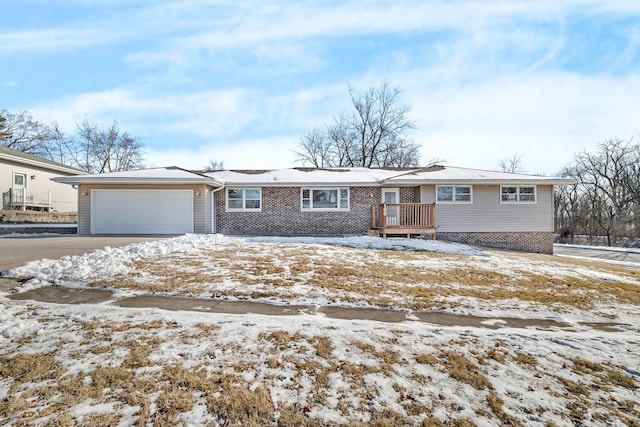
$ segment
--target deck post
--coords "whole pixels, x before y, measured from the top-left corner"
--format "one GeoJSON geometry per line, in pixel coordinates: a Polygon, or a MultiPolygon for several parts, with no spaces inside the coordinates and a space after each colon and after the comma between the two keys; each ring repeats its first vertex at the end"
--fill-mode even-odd
{"type": "Polygon", "coordinates": [[[375,213],[375,205],[372,205],[371,208],[371,229],[375,229],[376,228],[375,213]]]}

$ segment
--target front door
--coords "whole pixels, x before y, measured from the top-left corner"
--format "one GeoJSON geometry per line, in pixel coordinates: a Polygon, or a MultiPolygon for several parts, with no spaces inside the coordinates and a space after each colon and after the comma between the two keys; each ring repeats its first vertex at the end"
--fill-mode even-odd
{"type": "MultiPolygon", "coordinates": [[[[399,188],[382,188],[382,203],[387,204],[399,204],[399,188]]],[[[386,225],[399,225],[399,220],[400,206],[390,206],[386,205],[384,211],[386,218],[386,225]]]]}
{"type": "Polygon", "coordinates": [[[19,204],[24,204],[25,200],[26,180],[26,174],[18,173],[13,173],[12,198],[12,203],[19,204]]]}

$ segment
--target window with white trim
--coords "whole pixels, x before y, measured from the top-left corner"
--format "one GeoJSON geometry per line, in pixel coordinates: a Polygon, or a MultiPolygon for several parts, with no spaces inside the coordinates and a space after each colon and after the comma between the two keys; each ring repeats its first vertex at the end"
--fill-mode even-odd
{"type": "Polygon", "coordinates": [[[349,206],[350,192],[348,188],[301,188],[301,209],[304,211],[345,211],[349,210],[349,206]]]}
{"type": "Polygon", "coordinates": [[[536,186],[501,186],[501,203],[527,203],[536,204],[536,186]]]}
{"type": "Polygon", "coordinates": [[[436,199],[438,203],[465,203],[469,204],[473,202],[472,193],[472,186],[436,186],[436,199]]]}
{"type": "Polygon", "coordinates": [[[226,192],[226,211],[261,211],[262,204],[261,201],[262,192],[260,188],[250,188],[246,189],[232,188],[228,188],[226,192]]]}
{"type": "Polygon", "coordinates": [[[15,187],[19,187],[21,188],[25,186],[26,179],[26,175],[24,174],[14,173],[14,185],[15,187]]]}

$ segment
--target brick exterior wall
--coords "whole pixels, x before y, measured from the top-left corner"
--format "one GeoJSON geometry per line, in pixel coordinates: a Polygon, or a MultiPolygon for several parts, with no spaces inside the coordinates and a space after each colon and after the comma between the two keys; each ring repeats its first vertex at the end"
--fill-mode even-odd
{"type": "MultiPolygon", "coordinates": [[[[229,235],[294,236],[352,235],[365,234],[371,227],[371,206],[375,207],[376,222],[381,196],[380,187],[350,187],[350,210],[346,212],[302,212],[300,206],[301,202],[300,187],[262,187],[262,212],[226,212],[226,192],[222,191],[215,194],[216,214],[216,232],[229,235]]],[[[553,254],[553,234],[545,232],[438,232],[436,238],[441,240],[501,249],[553,254]]],[[[419,188],[400,187],[400,203],[419,203],[419,188]]]]}
{"type": "Polygon", "coordinates": [[[420,203],[420,187],[399,187],[400,195],[400,203],[420,203]]]}
{"type": "Polygon", "coordinates": [[[436,238],[440,240],[455,242],[494,248],[538,253],[553,254],[553,232],[438,232],[436,238]]]}
{"type": "Polygon", "coordinates": [[[328,235],[345,235],[364,234],[371,228],[371,205],[379,206],[381,196],[380,187],[350,187],[350,210],[346,212],[315,212],[301,211],[301,202],[300,187],[262,187],[262,212],[226,212],[226,192],[222,191],[216,194],[216,232],[231,235],[273,235],[290,236],[313,235],[317,236],[328,235]]]}

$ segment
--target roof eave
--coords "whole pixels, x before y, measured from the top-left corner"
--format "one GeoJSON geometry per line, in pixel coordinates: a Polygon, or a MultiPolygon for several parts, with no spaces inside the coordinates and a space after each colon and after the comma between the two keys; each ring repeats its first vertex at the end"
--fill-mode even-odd
{"type": "Polygon", "coordinates": [[[182,185],[205,184],[214,187],[221,187],[225,184],[217,180],[193,179],[182,179],[160,178],[114,178],[102,179],[98,178],[90,179],[73,179],[76,177],[59,177],[51,179],[57,182],[75,185],[121,184],[126,185],[159,184],[182,185]]]}
{"type": "Polygon", "coordinates": [[[382,185],[382,182],[312,182],[290,181],[252,182],[240,182],[226,181],[224,186],[231,187],[378,187],[382,185]]]}
{"type": "Polygon", "coordinates": [[[385,184],[404,185],[457,184],[482,185],[504,185],[508,184],[529,185],[566,185],[575,184],[576,180],[566,179],[543,179],[539,180],[531,179],[506,179],[500,180],[492,179],[488,180],[474,179],[440,179],[418,180],[392,180],[385,181],[385,184]]]}
{"type": "Polygon", "coordinates": [[[81,175],[85,174],[85,172],[74,168],[63,166],[54,165],[46,162],[41,162],[34,160],[2,153],[0,157],[12,162],[17,163],[24,164],[50,170],[54,170],[59,172],[63,172],[75,175],[81,175]]]}

